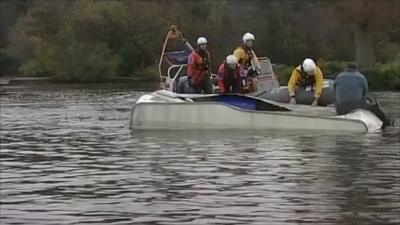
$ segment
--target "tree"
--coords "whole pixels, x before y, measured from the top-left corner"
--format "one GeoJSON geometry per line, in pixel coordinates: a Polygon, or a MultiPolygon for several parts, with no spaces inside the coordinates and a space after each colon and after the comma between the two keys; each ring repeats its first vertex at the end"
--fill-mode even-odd
{"type": "Polygon", "coordinates": [[[0,18],[1,16],[0,23],[0,47],[4,47],[6,45],[7,37],[11,27],[16,23],[19,16],[27,10],[27,0],[3,0],[1,1],[0,2],[0,18]]]}
{"type": "Polygon", "coordinates": [[[343,23],[351,25],[354,33],[355,55],[355,60],[361,67],[366,68],[374,67],[376,62],[376,56],[374,46],[374,32],[381,31],[394,23],[399,24],[398,20],[400,11],[400,1],[386,0],[377,1],[371,0],[357,0],[343,1],[337,1],[333,8],[336,16],[340,18],[343,23]]]}
{"type": "Polygon", "coordinates": [[[242,35],[246,32],[252,32],[256,37],[255,48],[257,55],[270,57],[273,62],[294,65],[300,63],[304,57],[328,60],[351,60],[355,57],[363,67],[373,66],[375,61],[386,62],[392,60],[400,49],[398,41],[400,22],[399,7],[400,1],[391,0],[374,1],[370,0],[328,1],[279,0],[267,1],[241,0],[221,1],[206,0],[190,1],[120,0],[116,1],[100,0],[49,1],[43,0],[1,0],[2,19],[7,10],[6,6],[10,8],[10,17],[4,22],[9,28],[1,26],[3,42],[7,46],[0,53],[0,65],[11,65],[8,60],[13,57],[17,58],[23,72],[33,75],[51,75],[54,71],[55,60],[62,60],[61,53],[59,58],[51,55],[73,46],[68,55],[78,54],[93,57],[89,54],[78,51],[80,45],[87,52],[92,47],[104,56],[92,61],[85,61],[86,65],[101,59],[116,59],[118,66],[111,66],[119,76],[134,76],[141,71],[156,64],[165,35],[172,24],[178,25],[187,40],[194,45],[200,35],[208,38],[212,61],[213,73],[223,59],[242,43],[242,35]],[[21,9],[23,13],[14,13],[16,8],[21,9]],[[10,30],[11,21],[18,21],[10,30]]]}

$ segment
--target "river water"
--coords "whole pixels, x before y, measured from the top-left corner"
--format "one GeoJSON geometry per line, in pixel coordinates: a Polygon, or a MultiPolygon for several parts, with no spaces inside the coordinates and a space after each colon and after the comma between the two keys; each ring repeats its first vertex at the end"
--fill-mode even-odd
{"type": "Polygon", "coordinates": [[[365,134],[346,134],[290,132],[229,132],[129,131],[128,126],[130,111],[135,100],[146,91],[124,84],[92,86],[76,85],[14,85],[2,87],[0,94],[1,107],[0,198],[0,224],[179,224],[260,224],[400,224],[400,176],[399,103],[400,93],[374,93],[386,110],[395,115],[398,126],[381,132],[365,134]]]}

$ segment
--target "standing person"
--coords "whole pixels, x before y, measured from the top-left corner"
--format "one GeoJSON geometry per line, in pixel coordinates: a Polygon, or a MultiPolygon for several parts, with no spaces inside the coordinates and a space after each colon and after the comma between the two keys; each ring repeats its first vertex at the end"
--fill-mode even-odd
{"type": "Polygon", "coordinates": [[[197,47],[190,55],[188,61],[188,75],[189,83],[196,93],[200,93],[202,92],[208,94],[212,93],[212,87],[210,79],[210,54],[207,49],[207,39],[204,37],[199,37],[197,41],[197,47]]]}
{"type": "Polygon", "coordinates": [[[256,80],[255,76],[259,75],[261,72],[260,66],[256,55],[253,49],[255,38],[254,34],[249,33],[245,33],[242,38],[243,44],[236,48],[233,53],[237,59],[240,66],[241,66],[246,77],[242,79],[242,84],[248,92],[252,92],[256,91],[256,84],[257,80],[256,80]]]}
{"type": "Polygon", "coordinates": [[[220,66],[218,72],[218,83],[220,91],[221,94],[230,93],[240,93],[241,91],[241,85],[240,80],[241,72],[237,59],[234,55],[228,55],[225,60],[220,66]]]}
{"type": "Polygon", "coordinates": [[[314,90],[314,99],[311,106],[317,106],[319,97],[321,96],[323,88],[323,76],[322,72],[319,67],[317,67],[314,61],[310,58],[306,58],[301,65],[300,65],[293,70],[289,81],[288,86],[290,98],[290,104],[296,104],[296,99],[295,92],[298,87],[306,87],[311,85],[314,90]]]}
{"type": "Polygon", "coordinates": [[[383,128],[392,124],[394,119],[388,119],[385,114],[380,108],[379,105],[375,99],[369,96],[369,90],[367,81],[364,75],[358,71],[358,67],[355,63],[351,63],[347,65],[346,70],[338,75],[335,80],[334,87],[335,92],[336,100],[335,108],[338,115],[346,114],[352,111],[357,108],[360,108],[368,110],[374,113],[377,117],[381,119],[383,123],[383,128]]]}

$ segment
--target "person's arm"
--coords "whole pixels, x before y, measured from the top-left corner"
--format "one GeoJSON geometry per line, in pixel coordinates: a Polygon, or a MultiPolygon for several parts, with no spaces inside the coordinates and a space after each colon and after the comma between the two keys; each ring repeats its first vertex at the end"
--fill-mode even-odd
{"type": "Polygon", "coordinates": [[[192,76],[194,73],[194,53],[191,53],[188,58],[187,70],[187,74],[189,77],[193,77],[192,76]]]}
{"type": "Polygon", "coordinates": [[[209,51],[207,51],[208,59],[209,66],[208,71],[210,75],[212,74],[211,67],[211,60],[209,51]]]}
{"type": "Polygon", "coordinates": [[[188,65],[188,76],[191,77],[192,80],[192,84],[197,84],[198,76],[199,76],[199,72],[196,65],[198,64],[198,57],[196,53],[194,52],[189,56],[188,65]]]}
{"type": "Polygon", "coordinates": [[[225,72],[224,63],[220,65],[218,72],[218,82],[220,93],[226,93],[225,82],[225,72]]]}
{"type": "Polygon", "coordinates": [[[312,106],[317,106],[318,104],[318,100],[320,97],[322,93],[323,87],[323,75],[321,70],[317,67],[316,69],[315,80],[315,88],[316,86],[314,93],[314,99],[312,103],[312,106]]]}
{"type": "Polygon", "coordinates": [[[300,76],[300,75],[298,71],[297,72],[297,68],[295,68],[292,72],[290,79],[288,83],[288,88],[290,97],[295,97],[295,91],[297,84],[298,80],[299,82],[300,76]]]}
{"type": "Polygon", "coordinates": [[[252,54],[253,56],[252,63],[254,68],[256,69],[257,73],[261,73],[261,66],[257,56],[256,56],[255,52],[251,49],[252,54]]]}
{"type": "Polygon", "coordinates": [[[369,88],[367,80],[364,75],[362,75],[364,84],[363,90],[364,88],[364,96],[367,96],[369,92],[369,88]]]}
{"type": "Polygon", "coordinates": [[[321,70],[317,67],[316,69],[315,80],[316,84],[316,88],[314,96],[315,99],[319,99],[320,95],[321,96],[323,88],[323,74],[321,70]]]}

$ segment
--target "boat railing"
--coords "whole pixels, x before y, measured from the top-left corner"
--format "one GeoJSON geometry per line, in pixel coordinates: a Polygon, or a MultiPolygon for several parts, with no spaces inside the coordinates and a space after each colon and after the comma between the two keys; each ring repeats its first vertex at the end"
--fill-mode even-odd
{"type": "Polygon", "coordinates": [[[259,76],[258,74],[257,81],[257,90],[260,91],[269,91],[280,87],[278,79],[273,70],[271,62],[269,58],[267,57],[259,57],[258,59],[260,66],[261,72],[259,76]]]}
{"type": "Polygon", "coordinates": [[[166,75],[161,75],[161,85],[162,89],[173,90],[173,86],[182,74],[181,74],[184,69],[187,68],[187,64],[173,64],[168,67],[166,75]],[[176,72],[174,71],[175,69],[176,71],[176,72]]]}

